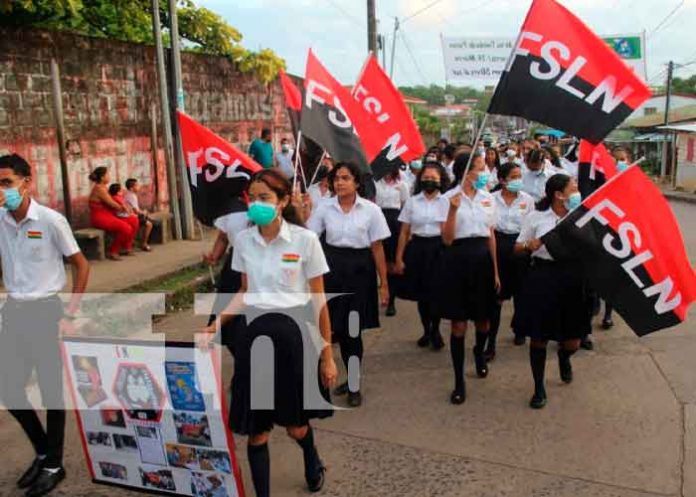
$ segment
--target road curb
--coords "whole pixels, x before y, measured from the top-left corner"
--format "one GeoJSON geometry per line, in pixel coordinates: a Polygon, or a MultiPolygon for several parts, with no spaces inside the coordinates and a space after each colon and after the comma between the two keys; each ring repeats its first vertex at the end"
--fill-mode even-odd
{"type": "Polygon", "coordinates": [[[668,200],[692,204],[696,204],[696,194],[683,193],[677,192],[664,192],[663,190],[663,194],[668,200]]]}

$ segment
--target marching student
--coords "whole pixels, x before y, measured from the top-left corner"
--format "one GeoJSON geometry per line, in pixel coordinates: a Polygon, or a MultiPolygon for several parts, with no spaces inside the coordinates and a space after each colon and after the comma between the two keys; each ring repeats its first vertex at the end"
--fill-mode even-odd
{"type": "Polygon", "coordinates": [[[431,346],[435,350],[440,350],[444,345],[439,329],[440,318],[435,314],[432,301],[433,277],[443,248],[442,239],[442,227],[447,218],[450,203],[442,194],[449,189],[449,178],[443,166],[436,162],[427,162],[417,176],[414,195],[407,200],[399,217],[401,227],[396,254],[395,270],[400,276],[397,280],[396,288],[391,287],[399,298],[417,302],[419,315],[423,328],[423,336],[416,342],[419,347],[431,346]]]}
{"type": "Polygon", "coordinates": [[[540,238],[549,232],[572,210],[578,207],[582,202],[576,181],[568,175],[558,174],[549,178],[545,188],[545,198],[537,204],[537,209],[525,219],[515,247],[516,253],[532,255],[531,268],[523,283],[516,308],[515,332],[530,337],[530,361],[535,387],[534,394],[530,401],[530,407],[537,409],[543,408],[547,402],[544,380],[548,340],[560,342],[558,357],[561,381],[571,383],[573,379],[570,358],[578,349],[582,337],[588,332],[590,321],[586,301],[586,293],[583,281],[581,265],[573,260],[555,260],[544,246],[540,238]]]}
{"type": "Polygon", "coordinates": [[[500,157],[498,152],[496,148],[490,147],[485,150],[485,160],[486,164],[490,177],[488,188],[490,192],[497,186],[498,182],[498,171],[500,167],[501,163],[500,157]]]}
{"type": "Polygon", "coordinates": [[[32,178],[30,165],[20,156],[14,154],[0,157],[0,246],[0,257],[2,265],[2,279],[9,297],[2,309],[2,332],[0,336],[0,400],[20,425],[33,446],[35,458],[31,465],[16,483],[19,488],[26,489],[27,497],[39,497],[52,491],[66,476],[63,466],[64,435],[66,418],[63,401],[63,369],[59,343],[61,334],[69,332],[70,324],[78,310],[81,295],[86,289],[89,273],[89,264],[80,250],[67,221],[60,213],[39,204],[28,194],[32,178]],[[25,389],[35,369],[43,406],[47,411],[45,429],[29,400],[25,389]],[[58,295],[66,284],[64,256],[71,265],[73,272],[71,299],[65,308],[58,295]]]}
{"type": "MultiPolygon", "coordinates": [[[[391,236],[388,225],[381,208],[360,196],[361,170],[353,163],[339,162],[330,173],[328,181],[335,196],[323,202],[312,214],[307,227],[319,235],[325,235],[325,251],[330,271],[325,280],[326,294],[347,294],[330,299],[329,306],[332,329],[339,343],[343,362],[350,373],[349,363],[353,357],[361,365],[363,356],[362,330],[379,327],[379,305],[387,306],[390,295],[387,276],[387,268],[383,245],[383,241],[391,236]],[[358,322],[351,326],[351,311],[356,311],[359,317],[358,322]],[[377,276],[380,284],[378,289],[377,276]]],[[[338,386],[334,395],[348,395],[348,403],[352,408],[361,405],[360,379],[349,376],[349,380],[338,386]]]]}
{"type": "Polygon", "coordinates": [[[319,166],[314,183],[308,187],[307,192],[310,197],[312,210],[316,209],[319,206],[320,202],[331,197],[332,195],[328,178],[329,173],[333,166],[330,159],[319,166]]]}
{"type": "MultiPolygon", "coordinates": [[[[491,322],[485,354],[486,359],[490,361],[494,359],[496,354],[496,342],[500,324],[502,305],[504,301],[516,298],[527,262],[527,258],[514,253],[515,244],[521,230],[522,223],[528,214],[534,210],[534,199],[522,190],[522,174],[521,167],[517,164],[508,162],[501,165],[498,171],[499,184],[502,188],[493,194],[495,202],[497,215],[495,231],[498,267],[501,284],[491,318],[491,322]]],[[[522,346],[525,342],[525,337],[516,334],[514,343],[522,346]]]]}
{"type": "MultiPolygon", "coordinates": [[[[381,208],[388,225],[391,235],[383,244],[387,265],[390,288],[393,288],[393,276],[395,273],[394,265],[396,258],[396,251],[400,232],[399,215],[400,211],[410,195],[408,183],[401,179],[400,169],[395,169],[380,180],[375,182],[376,192],[375,203],[381,208]]],[[[396,295],[391,291],[386,312],[386,316],[396,316],[395,300],[396,295]]]]}
{"type": "Polygon", "coordinates": [[[534,198],[535,203],[542,199],[544,195],[546,182],[553,174],[546,164],[546,159],[543,151],[539,149],[532,149],[526,156],[526,166],[522,177],[523,185],[522,190],[534,198]]]}
{"type": "Polygon", "coordinates": [[[408,168],[401,173],[402,180],[406,182],[409,188],[409,192],[412,194],[415,188],[417,182],[417,178],[419,173],[423,166],[423,160],[414,160],[409,163],[408,168]]]}
{"type": "Polygon", "coordinates": [[[455,145],[449,144],[444,148],[442,153],[443,157],[442,162],[449,177],[450,181],[453,181],[455,176],[453,170],[456,157],[457,153],[457,149],[455,145]]]}
{"type": "Polygon", "coordinates": [[[486,189],[489,177],[483,156],[475,155],[462,184],[448,191],[444,196],[450,203],[447,219],[443,227],[443,240],[446,246],[438,272],[438,284],[434,293],[437,314],[452,321],[450,344],[455,384],[450,400],[454,404],[462,404],[466,398],[464,375],[464,343],[468,320],[475,322],[476,342],[473,350],[477,375],[485,379],[489,371],[484,355],[484,348],[489,330],[491,310],[495,304],[495,291],[500,286],[497,266],[495,237],[493,230],[495,223],[495,203],[493,197],[486,189]]]}
{"type": "MultiPolygon", "coordinates": [[[[331,417],[332,409],[306,408],[304,401],[308,393],[304,385],[305,370],[304,363],[305,346],[314,340],[303,340],[303,332],[314,328],[298,323],[298,318],[309,323],[317,321],[324,342],[321,346],[319,372],[321,383],[319,390],[328,407],[328,390],[336,381],[337,371],[332,355],[330,321],[324,299],[323,275],[329,271],[318,237],[300,225],[295,206],[291,204],[291,185],[281,173],[272,169],[259,172],[252,178],[248,191],[250,203],[247,215],[254,225],[236,235],[232,269],[242,274],[240,291],[225,310],[221,319],[223,325],[239,314],[235,330],[235,361],[231,405],[230,426],[235,433],[248,436],[248,458],[257,497],[270,497],[270,468],[268,438],[274,425],[284,426],[289,436],[297,441],[303,451],[306,481],[310,491],[317,492],[323,487],[325,468],[316,449],[310,419],[331,417]],[[261,409],[252,407],[252,380],[259,372],[273,367],[273,406],[261,409]],[[260,335],[270,339],[274,350],[272,364],[253,362],[252,346],[260,335]]],[[[200,347],[205,347],[216,332],[216,324],[211,324],[195,337],[200,347]]]]}

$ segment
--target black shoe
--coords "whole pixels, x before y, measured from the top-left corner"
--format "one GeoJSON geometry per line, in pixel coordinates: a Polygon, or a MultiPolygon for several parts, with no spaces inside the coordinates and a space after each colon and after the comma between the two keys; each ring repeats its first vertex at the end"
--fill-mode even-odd
{"type": "Polygon", "coordinates": [[[359,390],[356,392],[348,392],[347,403],[350,407],[357,407],[361,406],[362,402],[362,396],[359,390]]]}
{"type": "Polygon", "coordinates": [[[346,395],[349,391],[348,383],[347,381],[339,385],[334,389],[333,394],[336,396],[341,396],[346,395]]]}
{"type": "Polygon", "coordinates": [[[65,479],[66,474],[64,468],[60,467],[58,471],[54,473],[49,471],[45,468],[43,468],[38,477],[26,493],[26,497],[39,497],[47,494],[53,490],[61,481],[65,479]]]}
{"type": "Polygon", "coordinates": [[[558,354],[560,377],[563,382],[567,384],[573,383],[573,376],[572,365],[569,357],[563,355],[561,350],[559,350],[558,354]]]}
{"type": "Polygon", "coordinates": [[[460,405],[464,403],[466,399],[466,391],[465,387],[460,390],[459,389],[455,389],[451,394],[450,399],[451,404],[456,405],[460,405]]]}
{"type": "Polygon", "coordinates": [[[431,346],[434,351],[438,351],[442,349],[445,345],[441,335],[439,331],[433,333],[432,339],[431,346]]]}
{"type": "Polygon", "coordinates": [[[483,352],[477,352],[474,349],[474,358],[476,371],[478,378],[487,378],[489,371],[486,359],[485,358],[483,352]]]}
{"type": "Polygon", "coordinates": [[[530,408],[535,409],[541,409],[545,407],[547,403],[547,397],[545,392],[535,392],[529,403],[530,408]]]}
{"type": "Polygon", "coordinates": [[[323,488],[325,480],[325,475],[326,469],[321,461],[319,461],[320,466],[317,474],[315,478],[307,478],[306,480],[309,491],[313,493],[319,492],[323,488]]]}
{"type": "Polygon", "coordinates": [[[495,348],[487,348],[485,352],[484,353],[484,357],[488,363],[494,361],[496,356],[496,352],[495,348]]]}
{"type": "Polygon", "coordinates": [[[581,341],[580,347],[584,349],[584,350],[591,351],[594,349],[594,345],[590,338],[586,338],[581,341]]]}
{"type": "Polygon", "coordinates": [[[386,310],[386,316],[388,317],[392,317],[396,315],[396,309],[394,304],[392,303],[390,304],[389,304],[386,310]]]}
{"type": "Polygon", "coordinates": [[[37,457],[32,461],[31,465],[17,481],[17,488],[25,488],[30,487],[32,483],[34,483],[41,473],[41,468],[43,468],[44,459],[40,459],[37,457]]]}
{"type": "Polygon", "coordinates": [[[602,325],[602,329],[607,330],[611,330],[609,329],[613,328],[614,324],[613,320],[610,318],[605,318],[602,322],[601,327],[602,325]]]}
{"type": "Polygon", "coordinates": [[[417,342],[418,347],[423,348],[427,347],[431,344],[430,336],[426,334],[424,334],[417,342]]]}
{"type": "Polygon", "coordinates": [[[514,340],[514,345],[518,346],[522,346],[525,345],[526,341],[526,337],[524,336],[519,335],[515,335],[514,340]]]}

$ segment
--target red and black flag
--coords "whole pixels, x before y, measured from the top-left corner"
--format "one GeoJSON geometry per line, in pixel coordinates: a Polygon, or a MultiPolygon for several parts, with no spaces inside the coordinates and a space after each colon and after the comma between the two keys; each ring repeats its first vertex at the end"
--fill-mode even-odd
{"type": "Polygon", "coordinates": [[[368,172],[368,162],[359,137],[356,130],[360,129],[357,120],[361,124],[365,123],[369,116],[352,96],[349,91],[338,82],[322,65],[310,49],[308,56],[304,84],[304,97],[302,101],[301,120],[301,129],[302,133],[320,145],[337,161],[347,161],[355,163],[364,171],[368,172]]]}
{"type": "Polygon", "coordinates": [[[302,107],[302,96],[300,91],[290,77],[281,69],[279,72],[281,85],[284,93],[286,107],[287,109],[294,135],[297,136],[297,132],[299,128],[300,120],[300,115],[302,107]]]}
{"type": "Polygon", "coordinates": [[[534,0],[525,20],[510,58],[492,99],[488,112],[494,114],[519,116],[551,126],[596,144],[600,142],[650,96],[650,90],[610,47],[581,21],[555,0],[534,0]]]}
{"type": "Polygon", "coordinates": [[[595,145],[585,140],[581,140],[579,147],[578,160],[578,186],[583,198],[587,197],[609,180],[619,173],[616,161],[603,144],[595,145]]]}
{"type": "Polygon", "coordinates": [[[187,166],[189,183],[195,216],[204,224],[211,226],[216,218],[229,213],[246,210],[243,195],[253,174],[263,168],[258,163],[219,136],[181,112],[177,112],[182,141],[183,154],[187,166]]]}
{"type": "Polygon", "coordinates": [[[570,256],[581,260],[588,282],[602,298],[611,303],[636,334],[640,336],[676,325],[685,320],[689,306],[696,298],[696,274],[690,264],[678,224],[667,202],[652,181],[637,167],[632,167],[610,181],[583,202],[582,206],[570,213],[557,227],[541,239],[547,248],[556,259],[570,256]]]}

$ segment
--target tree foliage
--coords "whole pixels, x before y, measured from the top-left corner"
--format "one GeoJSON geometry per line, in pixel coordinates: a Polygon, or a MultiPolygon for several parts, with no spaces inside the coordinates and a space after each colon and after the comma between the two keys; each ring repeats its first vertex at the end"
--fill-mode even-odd
{"type": "MultiPolygon", "coordinates": [[[[68,31],[80,34],[141,43],[154,43],[150,0],[0,0],[0,24],[16,26],[30,26],[46,29],[68,31]]],[[[253,74],[264,83],[272,82],[280,69],[285,67],[284,61],[268,48],[255,53],[242,47],[242,34],[218,15],[206,8],[197,6],[192,0],[179,0],[177,11],[180,36],[185,40],[184,48],[228,57],[237,64],[241,71],[253,74]]],[[[160,18],[165,31],[170,25],[167,0],[160,0],[160,18]]]]}
{"type": "Polygon", "coordinates": [[[684,78],[675,77],[673,80],[673,91],[676,93],[681,93],[691,95],[696,95],[696,75],[693,75],[688,78],[684,78]]]}
{"type": "Polygon", "coordinates": [[[445,87],[438,85],[432,84],[429,86],[422,85],[411,87],[406,86],[398,88],[405,94],[420,98],[427,101],[429,105],[446,105],[445,95],[449,94],[454,96],[456,103],[461,103],[466,99],[475,99],[480,100],[484,98],[484,92],[471,87],[459,87],[448,85],[445,87]]]}

